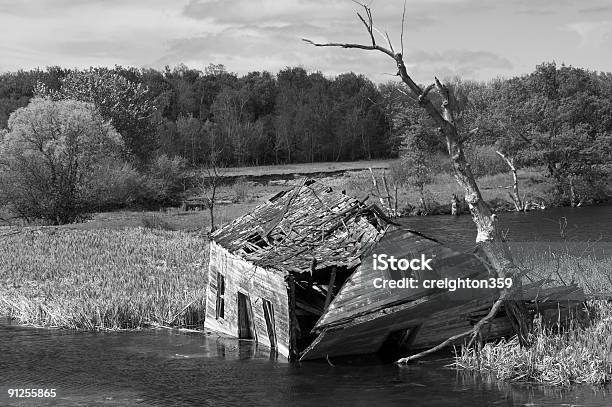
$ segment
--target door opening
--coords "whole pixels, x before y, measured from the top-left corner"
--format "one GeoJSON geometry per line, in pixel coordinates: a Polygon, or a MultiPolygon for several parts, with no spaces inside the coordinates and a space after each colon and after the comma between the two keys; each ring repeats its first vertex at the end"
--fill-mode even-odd
{"type": "Polygon", "coordinates": [[[248,296],[242,293],[238,292],[238,335],[239,339],[256,339],[256,336],[253,323],[253,314],[250,299],[248,296]]]}

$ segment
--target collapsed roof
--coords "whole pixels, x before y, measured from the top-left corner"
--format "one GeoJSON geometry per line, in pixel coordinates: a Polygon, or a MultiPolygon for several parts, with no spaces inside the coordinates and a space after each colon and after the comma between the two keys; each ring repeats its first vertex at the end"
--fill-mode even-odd
{"type": "Polygon", "coordinates": [[[374,205],[367,205],[363,202],[336,191],[314,180],[309,179],[294,187],[276,195],[257,207],[250,213],[242,216],[212,234],[212,239],[227,250],[258,266],[275,269],[287,273],[299,273],[307,271],[321,270],[331,266],[352,268],[358,265],[362,254],[368,252],[384,233],[389,223],[383,212],[374,205]]]}

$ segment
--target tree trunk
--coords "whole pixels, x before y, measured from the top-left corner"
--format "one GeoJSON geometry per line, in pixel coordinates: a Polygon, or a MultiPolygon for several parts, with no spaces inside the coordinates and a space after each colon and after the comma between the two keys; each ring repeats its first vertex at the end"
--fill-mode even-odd
{"type": "Polygon", "coordinates": [[[571,207],[577,207],[579,202],[575,188],[574,176],[570,175],[568,178],[570,197],[570,201],[571,207]]]}
{"type": "MultiPolygon", "coordinates": [[[[489,206],[483,199],[463,150],[462,142],[455,125],[452,107],[452,96],[448,88],[435,79],[435,85],[443,100],[440,113],[426,96],[432,85],[423,91],[411,79],[408,75],[400,54],[396,58],[400,75],[404,81],[418,96],[420,104],[439,125],[439,129],[445,138],[455,178],[465,192],[465,199],[467,203],[473,220],[477,228],[477,235],[476,240],[481,253],[481,259],[498,278],[513,278],[513,287],[509,289],[502,289],[500,295],[506,300],[521,300],[516,294],[522,294],[521,273],[515,264],[508,246],[504,241],[497,226],[496,218],[489,206]]],[[[524,304],[506,309],[515,321],[515,325],[518,329],[517,334],[521,343],[526,343],[530,329],[530,323],[524,304]]]]}
{"type": "MultiPolygon", "coordinates": [[[[449,88],[442,85],[436,77],[435,83],[423,89],[412,80],[407,71],[403,59],[402,53],[395,51],[387,36],[388,49],[376,43],[371,9],[367,5],[362,4],[366,14],[365,18],[358,13],[359,18],[370,35],[371,45],[344,43],[318,43],[308,40],[303,40],[313,45],[321,47],[337,47],[379,51],[391,57],[395,62],[398,70],[397,74],[418,99],[420,105],[436,123],[439,131],[445,138],[455,178],[465,192],[465,198],[477,230],[476,241],[480,249],[482,259],[496,277],[503,278],[513,278],[513,288],[501,290],[500,297],[488,316],[477,324],[478,330],[493,317],[504,301],[515,298],[515,293],[522,293],[521,286],[521,273],[514,263],[508,246],[504,243],[496,224],[495,216],[488,205],[483,199],[463,150],[462,141],[460,137],[453,116],[452,99],[449,88]],[[437,109],[428,97],[428,93],[436,87],[443,100],[441,110],[437,109]]],[[[509,313],[517,322],[518,335],[522,343],[526,341],[529,330],[528,316],[523,307],[507,307],[509,313]]]]}
{"type": "Polygon", "coordinates": [[[512,191],[510,195],[517,211],[525,211],[525,203],[521,200],[519,192],[518,183],[517,171],[515,167],[512,159],[507,158],[504,154],[499,151],[495,152],[507,163],[510,168],[511,172],[513,176],[513,182],[512,191]]]}

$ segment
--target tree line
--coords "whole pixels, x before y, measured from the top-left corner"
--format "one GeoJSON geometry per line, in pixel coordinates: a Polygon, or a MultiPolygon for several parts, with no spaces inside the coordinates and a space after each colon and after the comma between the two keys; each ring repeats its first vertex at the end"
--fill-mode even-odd
{"type": "Polygon", "coordinates": [[[182,157],[192,166],[201,166],[214,154],[221,158],[223,165],[234,166],[329,161],[347,161],[388,157],[397,149],[390,137],[390,129],[378,86],[363,76],[348,72],[330,80],[319,72],[309,73],[302,68],[287,68],[274,75],[268,72],[253,72],[240,76],[229,72],[221,65],[211,65],[202,71],[181,65],[161,70],[120,67],[73,70],[53,67],[42,70],[22,71],[0,75],[0,128],[6,127],[10,113],[26,104],[35,95],[49,96],[55,99],[75,99],[93,103],[99,107],[103,116],[112,119],[113,124],[122,135],[129,153],[142,163],[155,156],[182,157]]]}
{"type": "MultiPolygon", "coordinates": [[[[395,82],[377,85],[364,77],[350,72],[331,78],[299,68],[287,68],[274,75],[267,72],[254,72],[241,76],[227,72],[223,66],[211,65],[202,72],[181,65],[172,69],[98,68],[71,70],[56,68],[0,74],[0,206],[7,205],[27,219],[42,218],[58,224],[76,220],[84,213],[129,205],[174,205],[185,187],[185,169],[209,164],[235,166],[402,157],[397,173],[399,183],[423,192],[433,173],[444,170],[439,153],[448,150],[435,124],[403,84],[395,82]]],[[[544,62],[528,75],[479,83],[455,78],[448,81],[458,131],[473,173],[478,176],[510,170],[502,156],[515,167],[540,166],[554,182],[558,204],[578,205],[590,201],[602,201],[609,197],[612,148],[612,74],[544,62]]],[[[443,99],[433,91],[428,96],[435,106],[443,99]]]]}

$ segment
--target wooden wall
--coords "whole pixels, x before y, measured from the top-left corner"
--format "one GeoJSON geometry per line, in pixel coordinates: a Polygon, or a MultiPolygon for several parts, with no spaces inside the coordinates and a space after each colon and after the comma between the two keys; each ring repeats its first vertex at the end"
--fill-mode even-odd
{"type": "Polygon", "coordinates": [[[269,300],[273,304],[278,350],[279,354],[288,357],[289,353],[289,320],[287,287],[283,276],[278,272],[256,266],[231,253],[213,241],[210,245],[209,277],[208,278],[205,327],[231,336],[238,337],[238,291],[250,297],[253,314],[255,330],[258,342],[270,347],[269,337],[264,314],[263,299],[269,300]],[[216,319],[217,279],[218,273],[223,274],[225,281],[225,301],[224,318],[216,319]]]}

